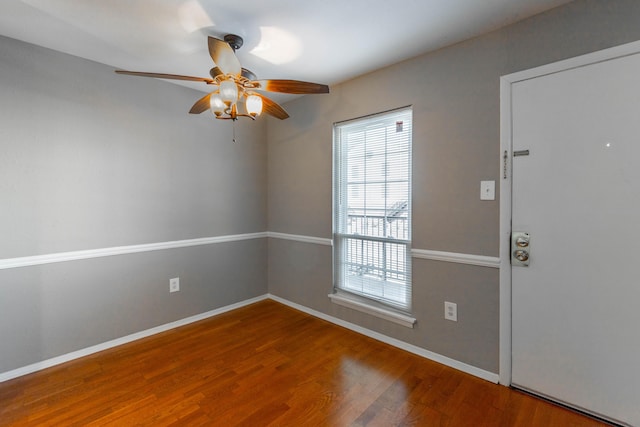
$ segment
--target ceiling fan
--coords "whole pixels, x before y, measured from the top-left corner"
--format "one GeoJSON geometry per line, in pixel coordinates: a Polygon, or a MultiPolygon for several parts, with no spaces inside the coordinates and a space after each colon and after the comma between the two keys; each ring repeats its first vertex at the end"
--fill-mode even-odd
{"type": "Polygon", "coordinates": [[[289,117],[288,113],[278,104],[257,91],[275,92],[291,94],[314,94],[329,93],[328,85],[292,80],[280,79],[258,80],[255,74],[241,66],[234,52],[242,46],[243,40],[240,36],[229,34],[224,36],[224,40],[208,36],[208,50],[215,65],[210,71],[211,78],[195,77],[171,74],[116,70],[115,73],[137,76],[202,82],[215,87],[213,91],[200,99],[193,105],[189,113],[198,114],[210,109],[218,119],[225,119],[236,120],[240,117],[248,117],[254,120],[262,111],[281,120],[289,117]]]}

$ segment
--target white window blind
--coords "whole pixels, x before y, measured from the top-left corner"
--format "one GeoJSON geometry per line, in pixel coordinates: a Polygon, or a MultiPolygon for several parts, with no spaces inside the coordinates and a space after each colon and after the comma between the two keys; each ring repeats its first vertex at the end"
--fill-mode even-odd
{"type": "Polygon", "coordinates": [[[411,169],[412,113],[410,107],[402,109],[341,123],[334,126],[334,291],[350,293],[407,312],[411,309],[411,169]]]}

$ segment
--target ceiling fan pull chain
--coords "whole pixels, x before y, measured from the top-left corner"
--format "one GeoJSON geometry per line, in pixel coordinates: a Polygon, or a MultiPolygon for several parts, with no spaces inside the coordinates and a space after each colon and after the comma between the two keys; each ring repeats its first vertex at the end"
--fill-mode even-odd
{"type": "Polygon", "coordinates": [[[236,129],[235,120],[232,120],[233,137],[232,140],[234,144],[236,141],[236,129]]]}

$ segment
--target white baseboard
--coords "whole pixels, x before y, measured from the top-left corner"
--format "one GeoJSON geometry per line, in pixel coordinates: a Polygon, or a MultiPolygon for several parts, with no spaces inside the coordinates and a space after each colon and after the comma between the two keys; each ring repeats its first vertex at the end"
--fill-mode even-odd
{"type": "Polygon", "coordinates": [[[498,383],[499,379],[498,375],[438,354],[348,322],[270,294],[260,296],[159,326],[66,354],[9,371],[0,374],[0,382],[6,381],[45,369],[108,349],[205,319],[267,299],[271,299],[300,311],[354,331],[361,334],[401,349],[491,382],[498,383]]]}
{"type": "Polygon", "coordinates": [[[176,321],[119,338],[76,351],[19,368],[9,371],[0,374],[0,382],[2,382],[45,369],[108,349],[163,332],[205,319],[263,300],[268,299],[268,295],[264,295],[243,301],[213,310],[176,321]]]}
{"type": "Polygon", "coordinates": [[[387,336],[360,326],[292,302],[269,293],[268,298],[298,310],[327,321],[354,331],[361,334],[420,356],[439,363],[488,381],[497,384],[499,381],[499,375],[464,363],[430,351],[394,338],[387,336]]]}

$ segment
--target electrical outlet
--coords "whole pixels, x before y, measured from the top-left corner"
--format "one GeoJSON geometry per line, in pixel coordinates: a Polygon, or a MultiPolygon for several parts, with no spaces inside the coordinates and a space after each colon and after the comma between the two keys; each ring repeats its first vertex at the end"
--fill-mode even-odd
{"type": "Polygon", "coordinates": [[[445,319],[457,322],[457,304],[450,302],[446,302],[445,300],[444,307],[445,312],[444,315],[445,319]]]}
{"type": "Polygon", "coordinates": [[[169,289],[170,293],[177,292],[180,290],[180,285],[179,278],[171,278],[169,282],[169,289]]]}

